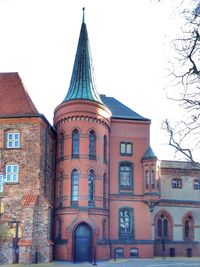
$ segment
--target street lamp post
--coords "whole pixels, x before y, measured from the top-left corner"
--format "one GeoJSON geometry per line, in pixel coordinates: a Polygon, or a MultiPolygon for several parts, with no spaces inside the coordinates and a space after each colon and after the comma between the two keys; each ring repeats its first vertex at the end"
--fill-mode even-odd
{"type": "Polygon", "coordinates": [[[10,221],[10,223],[11,225],[15,226],[15,230],[13,238],[13,245],[15,253],[15,262],[18,263],[19,259],[19,248],[18,244],[19,236],[19,226],[21,222],[16,220],[12,220],[14,221],[10,221]]]}

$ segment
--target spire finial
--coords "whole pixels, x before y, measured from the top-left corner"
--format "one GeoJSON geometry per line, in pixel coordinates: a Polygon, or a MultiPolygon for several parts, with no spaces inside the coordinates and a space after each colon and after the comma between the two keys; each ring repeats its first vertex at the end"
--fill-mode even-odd
{"type": "Polygon", "coordinates": [[[85,7],[82,8],[83,12],[83,18],[82,22],[85,23],[85,7]]]}

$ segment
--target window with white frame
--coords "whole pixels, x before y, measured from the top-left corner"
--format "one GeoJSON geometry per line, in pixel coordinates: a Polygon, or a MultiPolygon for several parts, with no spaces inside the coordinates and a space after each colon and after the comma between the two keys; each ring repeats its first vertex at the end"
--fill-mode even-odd
{"type": "Polygon", "coordinates": [[[14,183],[18,182],[19,168],[20,167],[16,164],[12,164],[14,165],[6,165],[6,173],[5,182],[10,183],[14,183]]]}
{"type": "Polygon", "coordinates": [[[172,188],[182,188],[182,180],[179,178],[174,178],[176,179],[172,179],[172,188]]]}
{"type": "Polygon", "coordinates": [[[15,133],[9,132],[8,134],[7,132],[6,139],[6,147],[9,148],[19,148],[20,146],[20,133],[15,133]]]}
{"type": "Polygon", "coordinates": [[[200,180],[194,180],[194,189],[200,190],[200,180]]]}
{"type": "Polygon", "coordinates": [[[120,154],[123,156],[131,156],[132,154],[132,143],[126,142],[121,142],[120,145],[120,154]]]}
{"type": "Polygon", "coordinates": [[[3,175],[0,175],[0,193],[3,192],[3,175]]]}

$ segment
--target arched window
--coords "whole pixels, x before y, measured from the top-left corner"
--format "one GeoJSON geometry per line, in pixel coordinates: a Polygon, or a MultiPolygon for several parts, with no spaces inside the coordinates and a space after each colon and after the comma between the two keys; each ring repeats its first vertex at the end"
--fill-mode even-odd
{"type": "Polygon", "coordinates": [[[60,135],[59,145],[60,143],[60,159],[62,160],[64,157],[64,135],[62,132],[60,135]]]}
{"type": "Polygon", "coordinates": [[[78,205],[79,191],[79,173],[77,169],[73,169],[72,171],[71,178],[71,204],[72,206],[76,206],[78,205]]]}
{"type": "Polygon", "coordinates": [[[119,211],[119,230],[120,238],[125,239],[133,239],[133,209],[129,208],[121,208],[119,211]]]}
{"type": "Polygon", "coordinates": [[[149,187],[149,172],[150,171],[146,170],[145,181],[145,186],[147,190],[149,187]]]}
{"type": "Polygon", "coordinates": [[[58,240],[62,239],[62,222],[59,218],[57,221],[57,232],[56,239],[60,239],[58,240]]]}
{"type": "Polygon", "coordinates": [[[89,158],[92,159],[96,159],[96,136],[94,131],[92,129],[89,134],[89,158]]]}
{"type": "Polygon", "coordinates": [[[73,129],[72,138],[72,158],[78,158],[79,156],[79,132],[76,128],[74,131],[73,129]]]}
{"type": "Polygon", "coordinates": [[[152,170],[151,173],[151,188],[154,189],[155,189],[155,177],[154,170],[152,170]]]}
{"type": "Polygon", "coordinates": [[[162,213],[157,217],[156,222],[156,237],[159,239],[164,239],[162,238],[168,239],[172,239],[172,222],[171,224],[169,217],[164,213],[162,213]]]}
{"type": "Polygon", "coordinates": [[[115,251],[115,257],[118,258],[123,258],[124,256],[124,249],[122,248],[116,248],[115,251]]]}
{"type": "Polygon", "coordinates": [[[63,174],[62,171],[59,175],[59,179],[58,190],[58,202],[59,200],[58,208],[61,208],[62,207],[63,193],[63,174]]]}
{"type": "Polygon", "coordinates": [[[107,161],[107,137],[108,136],[104,135],[103,149],[103,155],[104,163],[108,162],[107,161]]]}
{"type": "Polygon", "coordinates": [[[106,209],[106,203],[107,199],[106,194],[106,174],[104,174],[103,177],[103,208],[106,209]]]}
{"type": "Polygon", "coordinates": [[[138,257],[139,255],[139,253],[138,248],[131,248],[130,251],[130,257],[138,257]]]}
{"type": "Polygon", "coordinates": [[[92,170],[90,170],[88,176],[88,204],[89,206],[93,206],[94,204],[94,171],[92,170]]]}
{"type": "Polygon", "coordinates": [[[194,221],[192,216],[190,215],[188,215],[183,221],[183,226],[184,240],[193,240],[194,238],[194,221]]]}

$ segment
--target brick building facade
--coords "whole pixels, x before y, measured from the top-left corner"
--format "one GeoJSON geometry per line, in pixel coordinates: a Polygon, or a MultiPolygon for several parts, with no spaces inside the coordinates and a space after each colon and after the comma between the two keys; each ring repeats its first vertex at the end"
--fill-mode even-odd
{"type": "Polygon", "coordinates": [[[38,112],[24,88],[18,73],[8,73],[0,74],[0,97],[3,101],[0,107],[0,190],[1,194],[0,225],[0,263],[14,263],[50,262],[52,260],[87,261],[94,259],[108,259],[114,257],[139,257],[144,258],[162,255],[164,247],[166,256],[200,256],[200,203],[199,199],[200,187],[200,166],[185,162],[158,160],[150,145],[150,120],[138,114],[114,98],[98,94],[94,81],[92,62],[86,25],[83,18],[69,90],[62,103],[55,108],[53,126],[38,112]]]}

